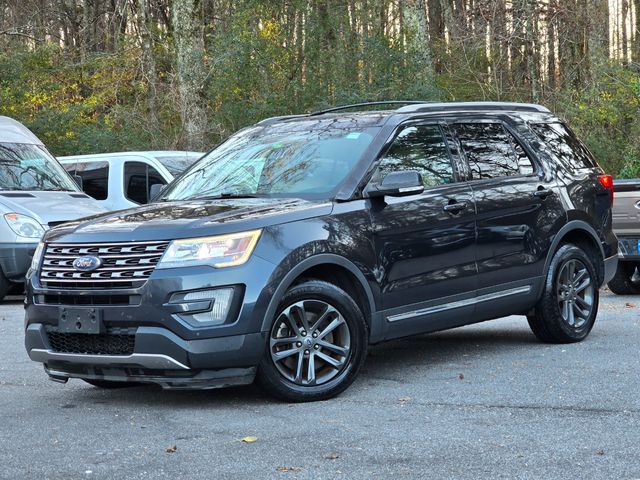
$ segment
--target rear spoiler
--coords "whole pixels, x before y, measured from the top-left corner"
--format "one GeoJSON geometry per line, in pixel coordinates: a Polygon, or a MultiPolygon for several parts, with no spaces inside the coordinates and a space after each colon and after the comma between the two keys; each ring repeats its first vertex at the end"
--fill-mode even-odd
{"type": "Polygon", "coordinates": [[[624,180],[614,180],[614,192],[623,192],[640,191],[640,179],[626,179],[624,180]]]}

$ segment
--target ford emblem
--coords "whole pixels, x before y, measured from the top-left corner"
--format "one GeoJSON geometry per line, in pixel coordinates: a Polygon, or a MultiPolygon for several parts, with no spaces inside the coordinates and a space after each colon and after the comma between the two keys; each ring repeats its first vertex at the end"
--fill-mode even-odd
{"type": "Polygon", "coordinates": [[[83,257],[76,258],[73,263],[73,266],[76,270],[84,272],[89,272],[93,271],[97,269],[102,265],[102,261],[100,258],[93,256],[81,256],[83,257]]]}

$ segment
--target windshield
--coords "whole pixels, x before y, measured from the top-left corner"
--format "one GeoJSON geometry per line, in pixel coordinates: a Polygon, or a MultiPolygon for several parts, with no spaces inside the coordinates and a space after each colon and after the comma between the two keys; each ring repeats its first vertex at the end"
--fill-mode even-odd
{"type": "Polygon", "coordinates": [[[23,190],[46,191],[56,190],[71,191],[78,191],[78,187],[56,159],[49,154],[44,147],[37,145],[9,143],[0,143],[0,190],[23,190]]]}
{"type": "Polygon", "coordinates": [[[312,198],[331,198],[345,178],[353,168],[380,129],[354,119],[338,121],[334,119],[299,121],[268,126],[255,126],[236,134],[220,146],[205,156],[171,185],[163,196],[164,200],[180,200],[203,197],[230,196],[270,196],[312,198]]]}
{"type": "Polygon", "coordinates": [[[171,156],[157,156],[155,157],[174,177],[179,175],[196,162],[201,156],[193,155],[192,156],[186,155],[175,155],[171,156]]]}

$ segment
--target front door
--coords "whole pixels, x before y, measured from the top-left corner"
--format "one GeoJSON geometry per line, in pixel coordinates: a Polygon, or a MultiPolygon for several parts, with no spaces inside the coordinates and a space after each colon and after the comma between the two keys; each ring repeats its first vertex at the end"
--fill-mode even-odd
{"type": "Polygon", "coordinates": [[[458,183],[459,176],[441,126],[437,124],[403,126],[382,158],[373,179],[381,179],[391,171],[414,170],[421,174],[426,190],[421,194],[403,197],[388,197],[371,200],[371,216],[377,259],[377,276],[381,286],[383,306],[387,320],[387,339],[421,332],[432,331],[452,326],[452,322],[464,323],[471,310],[476,287],[475,242],[475,209],[471,187],[466,183],[458,183]]]}

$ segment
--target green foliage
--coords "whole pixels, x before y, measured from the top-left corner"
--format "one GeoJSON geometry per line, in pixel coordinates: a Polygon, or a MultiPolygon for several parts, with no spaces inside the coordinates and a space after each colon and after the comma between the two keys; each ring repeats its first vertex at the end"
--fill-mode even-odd
{"type": "MultiPolygon", "coordinates": [[[[492,45],[489,57],[484,44],[479,46],[464,39],[436,42],[431,45],[436,71],[432,78],[425,63],[425,48],[417,39],[417,33],[407,24],[390,36],[368,12],[349,9],[350,2],[339,2],[326,11],[300,0],[291,1],[290,9],[306,14],[289,14],[289,21],[282,21],[283,6],[278,2],[247,0],[236,2],[233,11],[213,27],[206,29],[207,75],[201,97],[209,118],[208,140],[211,146],[238,129],[269,116],[299,113],[339,104],[388,99],[540,101],[567,119],[609,173],[625,177],[640,176],[640,73],[633,63],[626,67],[617,62],[592,65],[586,88],[565,87],[557,91],[543,86],[534,99],[528,82],[515,82],[504,57],[497,54],[500,44],[492,45]],[[354,16],[363,16],[369,26],[366,32],[353,30],[354,16]],[[298,40],[303,28],[306,41],[298,40]]],[[[51,45],[0,50],[0,113],[22,121],[44,140],[54,154],[60,155],[125,150],[182,147],[181,122],[170,32],[155,32],[155,60],[158,82],[153,90],[143,69],[141,46],[134,38],[124,39],[114,53],[85,54],[51,45]],[[152,91],[156,107],[150,112],[152,91]]]]}
{"type": "Polygon", "coordinates": [[[603,168],[614,175],[624,178],[640,176],[640,119],[638,115],[640,103],[640,73],[632,67],[611,64],[599,66],[594,69],[594,79],[587,88],[578,91],[572,90],[560,96],[557,108],[565,117],[594,154],[603,168]]]}
{"type": "Polygon", "coordinates": [[[139,128],[130,128],[129,118],[125,113],[135,108],[138,97],[144,93],[145,87],[134,76],[133,59],[124,54],[109,56],[102,55],[80,62],[75,59],[65,58],[58,49],[47,47],[31,51],[27,50],[0,53],[0,113],[20,120],[30,128],[58,155],[122,149],[143,148],[149,140],[147,132],[139,128]]]}

